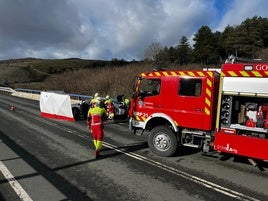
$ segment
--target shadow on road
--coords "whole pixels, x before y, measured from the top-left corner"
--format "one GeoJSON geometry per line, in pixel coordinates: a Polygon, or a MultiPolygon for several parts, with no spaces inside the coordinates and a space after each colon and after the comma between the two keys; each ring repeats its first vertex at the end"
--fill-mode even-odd
{"type": "MultiPolygon", "coordinates": [[[[108,148],[104,148],[101,150],[101,154],[99,158],[97,159],[92,159],[75,163],[70,164],[63,166],[58,167],[56,168],[51,169],[55,171],[56,171],[69,168],[72,167],[84,164],[94,162],[97,160],[100,160],[113,157],[124,154],[125,153],[133,152],[139,150],[143,149],[148,148],[148,146],[146,142],[145,143],[141,143],[132,145],[129,145],[121,147],[116,147],[116,150],[114,149],[108,148]],[[120,151],[116,151],[118,150],[120,150],[120,151]],[[123,152],[120,152],[121,150],[123,152]]],[[[93,154],[93,149],[92,152],[93,154]]]]}
{"type": "MultiPolygon", "coordinates": [[[[227,160],[232,158],[233,158],[233,162],[247,164],[249,164],[257,168],[261,171],[265,171],[264,167],[265,168],[268,168],[268,164],[267,162],[256,159],[251,159],[244,157],[228,155],[224,155],[223,158],[226,158],[227,156],[227,160]],[[254,162],[251,162],[252,161],[254,162]]],[[[222,161],[222,158],[221,159],[222,161]]]]}
{"type": "Polygon", "coordinates": [[[173,156],[174,157],[184,156],[191,155],[195,154],[201,151],[201,149],[194,148],[182,146],[179,146],[173,156]]]}
{"type": "Polygon", "coordinates": [[[262,161],[263,160],[253,159],[248,159],[250,158],[235,155],[220,153],[219,153],[215,151],[214,152],[206,153],[201,154],[207,157],[217,158],[221,161],[226,161],[231,160],[236,163],[243,163],[241,164],[251,165],[257,168],[261,171],[265,171],[265,168],[268,168],[268,162],[262,161]]]}
{"type": "MultiPolygon", "coordinates": [[[[34,177],[40,175],[42,176],[50,182],[56,188],[65,195],[68,199],[69,200],[91,200],[85,193],[81,191],[75,186],[70,183],[63,177],[56,173],[57,168],[53,169],[50,168],[28,152],[11,139],[1,131],[0,132],[0,138],[2,141],[4,143],[21,158],[27,163],[34,169],[36,170],[36,173],[29,174],[16,177],[14,178],[18,181],[25,178],[29,178],[34,177]]],[[[8,182],[5,178],[4,180],[0,180],[0,184],[2,184],[8,182]]],[[[83,161],[85,162],[80,162],[82,163],[86,163],[91,161],[83,161]]],[[[5,159],[8,160],[10,159],[5,159]]]]}

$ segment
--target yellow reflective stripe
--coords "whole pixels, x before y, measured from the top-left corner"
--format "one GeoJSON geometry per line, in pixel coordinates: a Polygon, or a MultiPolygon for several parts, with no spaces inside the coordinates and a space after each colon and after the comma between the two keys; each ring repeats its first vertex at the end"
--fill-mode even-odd
{"type": "Polygon", "coordinates": [[[245,71],[240,71],[240,74],[245,77],[249,77],[250,75],[245,71]]]}
{"type": "Polygon", "coordinates": [[[207,79],[207,84],[210,88],[212,85],[212,84],[211,80],[207,79]]]}
{"type": "Polygon", "coordinates": [[[179,72],[179,73],[181,76],[185,76],[187,75],[183,72],[179,72]]]}
{"type": "Polygon", "coordinates": [[[238,76],[243,77],[266,77],[268,75],[268,71],[226,71],[228,72],[223,73],[225,72],[221,72],[221,76],[224,77],[224,76],[229,77],[227,76],[232,77],[240,77],[238,76]]]}
{"type": "Polygon", "coordinates": [[[139,116],[135,116],[135,119],[139,121],[140,121],[140,120],[139,116]]]}
{"type": "Polygon", "coordinates": [[[163,73],[164,76],[168,76],[169,75],[165,70],[163,73]]]}
{"type": "Polygon", "coordinates": [[[233,71],[228,71],[228,73],[232,76],[237,76],[237,74],[233,71]]]}
{"type": "Polygon", "coordinates": [[[160,76],[162,75],[158,72],[156,72],[154,73],[158,76],[160,76]]]}
{"type": "Polygon", "coordinates": [[[178,126],[178,123],[174,120],[175,125],[178,126]]]}
{"type": "Polygon", "coordinates": [[[211,96],[211,92],[207,87],[206,89],[206,93],[210,98],[211,96]]]}
{"type": "Polygon", "coordinates": [[[210,115],[210,110],[209,109],[205,107],[205,113],[208,115],[210,115]]]}
{"type": "Polygon", "coordinates": [[[209,106],[211,106],[211,101],[207,98],[205,98],[205,103],[209,106]]]}
{"type": "Polygon", "coordinates": [[[202,72],[198,72],[196,73],[200,76],[204,76],[204,73],[202,72]]]}
{"type": "MultiPolygon", "coordinates": [[[[205,90],[206,95],[205,98],[205,114],[207,115],[211,115],[211,101],[212,93],[211,89],[212,87],[212,79],[211,81],[208,77],[206,80],[205,87],[206,87],[205,90]]],[[[206,74],[210,75],[214,75],[213,74],[212,72],[210,72],[206,74]]]]}
{"type": "Polygon", "coordinates": [[[253,74],[257,77],[262,77],[262,75],[257,71],[252,71],[253,74]]]}
{"type": "Polygon", "coordinates": [[[146,119],[146,117],[136,116],[134,116],[137,121],[145,121],[146,119]]]}
{"type": "Polygon", "coordinates": [[[209,75],[212,79],[213,75],[213,72],[208,72],[209,75]]]}
{"type": "Polygon", "coordinates": [[[187,73],[191,76],[195,76],[196,75],[192,72],[187,73]]]}
{"type": "Polygon", "coordinates": [[[176,76],[177,76],[177,73],[173,71],[171,71],[171,75],[176,76]]]}

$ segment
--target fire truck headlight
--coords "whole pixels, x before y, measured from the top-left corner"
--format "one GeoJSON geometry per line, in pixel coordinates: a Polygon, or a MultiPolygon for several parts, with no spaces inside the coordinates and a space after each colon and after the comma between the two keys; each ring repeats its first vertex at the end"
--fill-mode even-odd
{"type": "Polygon", "coordinates": [[[226,125],[230,123],[229,122],[228,119],[224,118],[222,120],[221,118],[221,123],[226,125]]]}
{"type": "Polygon", "coordinates": [[[222,126],[226,127],[230,126],[232,113],[231,110],[232,112],[232,107],[233,97],[228,95],[224,95],[222,98],[221,113],[221,118],[220,123],[221,121],[222,126]]]}
{"type": "Polygon", "coordinates": [[[228,102],[232,99],[231,98],[230,96],[224,96],[223,99],[223,101],[228,102]]]}
{"type": "Polygon", "coordinates": [[[228,110],[230,107],[231,106],[227,103],[224,103],[222,106],[222,108],[228,110]]]}
{"type": "Polygon", "coordinates": [[[231,114],[227,111],[223,111],[222,114],[223,117],[227,117],[231,114]]]}

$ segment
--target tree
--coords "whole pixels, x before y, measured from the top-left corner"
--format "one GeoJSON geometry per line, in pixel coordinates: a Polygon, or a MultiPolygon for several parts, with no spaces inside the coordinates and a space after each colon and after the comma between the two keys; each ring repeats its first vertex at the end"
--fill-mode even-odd
{"type": "Polygon", "coordinates": [[[234,27],[228,25],[225,29],[221,35],[221,44],[223,51],[224,49],[225,55],[226,56],[228,56],[232,54],[232,55],[236,55],[234,51],[235,47],[234,48],[235,42],[235,31],[234,27]]]}
{"type": "Polygon", "coordinates": [[[162,68],[169,65],[168,56],[169,58],[169,49],[170,48],[166,47],[164,48],[156,54],[154,64],[158,67],[162,68]]]}
{"type": "Polygon", "coordinates": [[[248,18],[243,22],[242,22],[241,26],[240,26],[243,31],[245,36],[244,49],[246,55],[250,57],[255,58],[255,52],[259,50],[264,44],[262,36],[262,33],[261,18],[253,17],[252,19],[248,19],[248,18]]]}
{"type": "Polygon", "coordinates": [[[223,58],[226,58],[225,53],[222,47],[221,39],[222,33],[218,31],[217,30],[214,34],[213,32],[213,41],[212,39],[213,49],[209,59],[209,63],[211,64],[215,64],[217,65],[222,63],[223,58]]]}
{"type": "Polygon", "coordinates": [[[211,30],[208,26],[202,26],[194,36],[193,40],[195,41],[193,55],[194,53],[195,60],[196,62],[200,62],[202,64],[209,64],[210,62],[210,58],[213,53],[215,45],[214,46],[213,40],[214,42],[213,34],[211,30]]]}
{"type": "Polygon", "coordinates": [[[181,37],[180,42],[176,49],[177,49],[178,55],[178,63],[179,65],[188,64],[190,62],[191,58],[191,54],[192,50],[189,43],[187,38],[185,37],[187,36],[182,36],[182,39],[181,37]]]}
{"type": "Polygon", "coordinates": [[[263,48],[267,47],[268,45],[268,22],[267,18],[255,17],[251,18],[253,19],[247,19],[241,23],[241,25],[233,27],[229,26],[226,27],[221,37],[222,45],[227,54],[233,54],[240,57],[244,57],[255,58],[256,56],[256,52],[263,48]]]}
{"type": "Polygon", "coordinates": [[[149,45],[146,49],[144,53],[144,60],[155,61],[156,57],[157,54],[163,49],[161,45],[159,44],[161,43],[153,43],[149,45]]]}
{"type": "Polygon", "coordinates": [[[173,47],[172,46],[168,49],[167,54],[167,58],[168,64],[175,64],[177,62],[178,58],[177,50],[173,47]]]}

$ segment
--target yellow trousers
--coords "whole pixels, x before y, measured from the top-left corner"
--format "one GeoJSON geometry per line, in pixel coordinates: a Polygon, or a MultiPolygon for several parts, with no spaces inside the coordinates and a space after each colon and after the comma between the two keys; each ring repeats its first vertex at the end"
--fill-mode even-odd
{"type": "Polygon", "coordinates": [[[96,150],[101,150],[102,146],[102,141],[97,140],[93,140],[96,150]]]}

